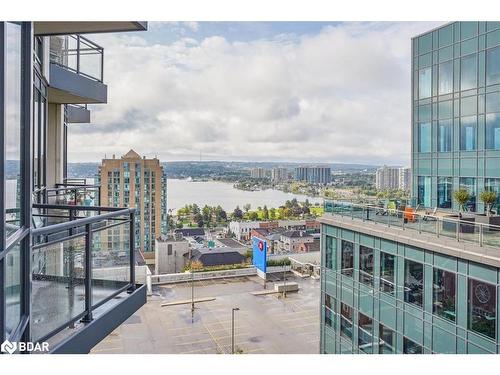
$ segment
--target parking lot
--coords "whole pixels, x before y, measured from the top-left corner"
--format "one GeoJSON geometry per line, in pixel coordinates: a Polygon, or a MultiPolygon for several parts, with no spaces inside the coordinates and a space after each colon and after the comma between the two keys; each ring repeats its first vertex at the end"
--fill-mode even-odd
{"type": "MultiPolygon", "coordinates": [[[[262,279],[256,277],[248,277],[223,279],[196,282],[194,287],[195,298],[216,297],[213,301],[196,303],[195,314],[191,314],[191,304],[161,307],[162,303],[191,299],[191,283],[166,285],[155,287],[153,296],[148,297],[148,303],[93,349],[92,353],[155,353],[174,354],[231,353],[231,309],[237,306],[240,310],[235,312],[235,350],[244,354],[319,353],[319,281],[310,279],[299,279],[292,276],[287,277],[287,281],[299,282],[300,290],[296,293],[289,293],[285,299],[275,294],[257,296],[250,293],[263,290],[262,279]]],[[[267,283],[267,289],[273,289],[273,283],[267,283]]]]}

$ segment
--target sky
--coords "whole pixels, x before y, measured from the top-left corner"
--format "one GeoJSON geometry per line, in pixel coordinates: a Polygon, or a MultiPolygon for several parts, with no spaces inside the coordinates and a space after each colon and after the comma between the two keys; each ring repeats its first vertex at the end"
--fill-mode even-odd
{"type": "Polygon", "coordinates": [[[131,148],[148,157],[156,156],[162,161],[201,160],[215,160],[238,161],[329,162],[408,165],[410,160],[411,104],[411,38],[444,23],[436,22],[149,22],[147,32],[105,34],[88,36],[104,48],[104,80],[108,87],[108,104],[90,106],[92,124],[69,124],[69,162],[99,161],[102,157],[121,156],[131,148]]]}

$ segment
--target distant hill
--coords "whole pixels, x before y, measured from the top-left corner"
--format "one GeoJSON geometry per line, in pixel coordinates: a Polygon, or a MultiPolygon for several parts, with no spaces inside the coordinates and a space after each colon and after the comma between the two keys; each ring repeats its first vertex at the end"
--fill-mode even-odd
{"type": "MultiPolygon", "coordinates": [[[[311,166],[316,165],[329,166],[335,172],[345,172],[349,173],[365,171],[372,172],[379,166],[364,164],[324,163],[261,162],[237,162],[215,161],[175,161],[173,162],[161,162],[164,169],[170,178],[181,178],[194,177],[192,178],[230,176],[235,177],[248,175],[248,170],[259,167],[267,169],[278,167],[287,168],[291,170],[299,166],[311,166]]],[[[94,162],[84,162],[80,163],[68,163],[68,178],[93,178],[97,173],[100,163],[94,162]]],[[[6,165],[6,175],[7,179],[13,179],[19,172],[19,163],[12,160],[7,160],[6,165]]]]}

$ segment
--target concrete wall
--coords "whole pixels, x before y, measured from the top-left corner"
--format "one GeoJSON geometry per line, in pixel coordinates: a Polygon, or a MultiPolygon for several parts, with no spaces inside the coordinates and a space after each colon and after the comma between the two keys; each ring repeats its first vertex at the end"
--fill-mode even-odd
{"type": "Polygon", "coordinates": [[[231,270],[226,270],[206,272],[196,272],[192,274],[188,272],[171,274],[151,275],[152,285],[188,282],[194,279],[195,281],[200,280],[215,279],[232,277],[253,276],[257,274],[256,268],[251,266],[251,267],[244,268],[231,270]]]}
{"type": "Polygon", "coordinates": [[[317,251],[313,252],[304,253],[282,254],[272,254],[268,255],[267,259],[270,260],[279,260],[287,258],[292,258],[302,263],[307,263],[320,264],[321,258],[321,253],[320,251],[317,251]]]}
{"type": "Polygon", "coordinates": [[[189,242],[184,240],[180,241],[163,241],[155,240],[155,274],[165,274],[181,272],[185,264],[186,259],[183,255],[189,252],[189,242]],[[170,253],[169,252],[169,246],[171,246],[170,253]]]}
{"type": "Polygon", "coordinates": [[[55,183],[58,183],[62,182],[64,174],[64,114],[63,105],[52,103],[48,103],[47,135],[46,176],[46,183],[47,187],[53,187],[55,183]]]}

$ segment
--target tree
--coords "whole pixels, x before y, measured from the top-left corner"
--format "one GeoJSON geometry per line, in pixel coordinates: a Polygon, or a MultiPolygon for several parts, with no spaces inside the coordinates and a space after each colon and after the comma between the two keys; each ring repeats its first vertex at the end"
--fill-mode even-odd
{"type": "Polygon", "coordinates": [[[241,220],[243,217],[243,213],[239,206],[235,206],[237,207],[235,208],[232,215],[235,220],[241,220]]]}
{"type": "Polygon", "coordinates": [[[470,198],[470,194],[468,190],[464,189],[460,189],[453,192],[453,196],[459,205],[459,211],[465,210],[465,206],[469,200],[470,198]]]}
{"type": "Polygon", "coordinates": [[[200,228],[204,226],[204,223],[203,216],[199,213],[195,215],[193,219],[194,219],[194,222],[198,225],[196,226],[200,227],[200,228]]]}
{"type": "Polygon", "coordinates": [[[205,205],[202,210],[203,221],[208,225],[210,224],[211,220],[211,208],[207,205],[205,205]]]}
{"type": "Polygon", "coordinates": [[[245,213],[248,213],[251,208],[251,205],[247,203],[247,205],[246,203],[243,207],[244,212],[245,210],[245,213]]]}
{"type": "Polygon", "coordinates": [[[199,207],[195,204],[194,203],[191,207],[191,213],[194,215],[196,215],[200,213],[200,211],[199,207]]]}
{"type": "Polygon", "coordinates": [[[275,208],[271,208],[269,211],[269,217],[271,220],[275,220],[276,216],[276,212],[275,208]]]}
{"type": "Polygon", "coordinates": [[[487,216],[491,216],[491,209],[492,205],[496,202],[497,198],[497,196],[496,192],[489,190],[484,190],[479,194],[479,199],[485,204],[486,208],[486,214],[487,216]]]}
{"type": "Polygon", "coordinates": [[[258,213],[255,211],[253,211],[249,213],[249,219],[253,221],[254,221],[258,220],[259,216],[258,218],[258,213]]]}
{"type": "Polygon", "coordinates": [[[263,218],[264,220],[268,220],[269,218],[269,213],[268,209],[266,205],[264,205],[263,210],[263,218]]]}

